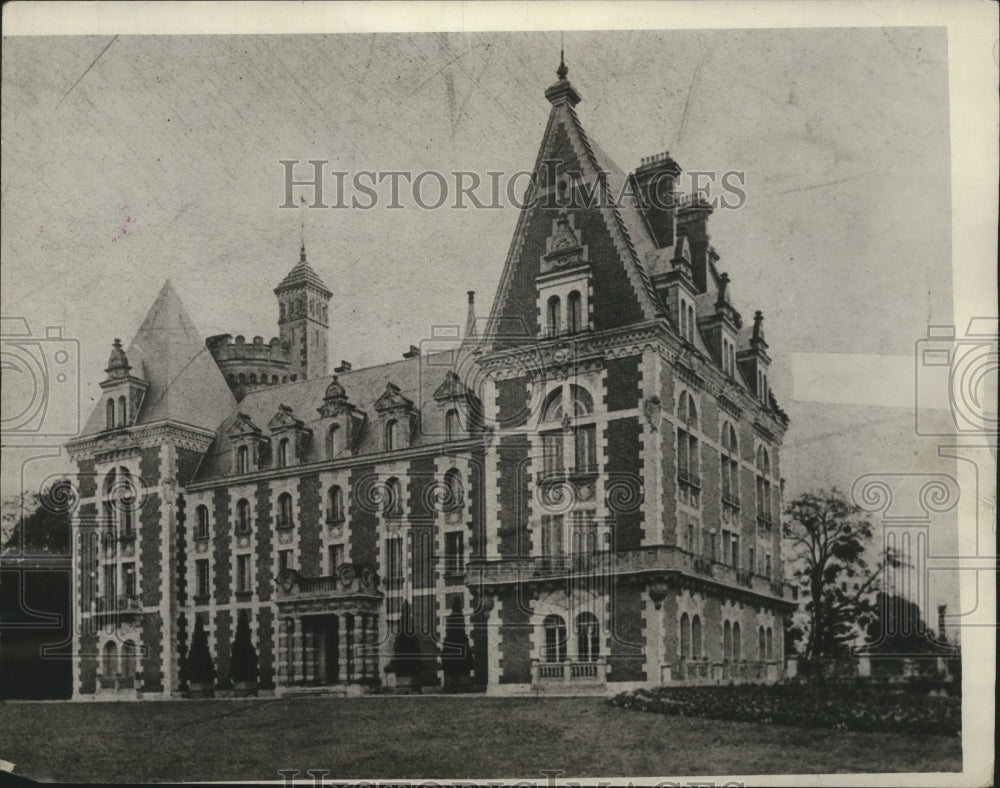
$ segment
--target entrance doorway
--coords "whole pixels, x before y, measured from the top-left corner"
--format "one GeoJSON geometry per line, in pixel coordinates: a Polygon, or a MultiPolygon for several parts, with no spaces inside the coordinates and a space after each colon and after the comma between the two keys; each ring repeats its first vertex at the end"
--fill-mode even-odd
{"type": "Polygon", "coordinates": [[[324,684],[336,684],[339,679],[340,658],[339,647],[339,617],[335,615],[327,615],[322,623],[323,637],[323,644],[324,684]]]}

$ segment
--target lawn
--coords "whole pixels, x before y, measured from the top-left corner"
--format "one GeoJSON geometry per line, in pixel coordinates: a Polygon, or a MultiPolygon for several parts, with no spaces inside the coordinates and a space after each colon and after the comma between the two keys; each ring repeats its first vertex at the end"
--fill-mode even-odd
{"type": "Polygon", "coordinates": [[[636,713],[595,698],[508,699],[477,697],[372,697],[360,698],[314,698],[126,703],[49,703],[17,702],[0,704],[0,758],[16,764],[16,773],[42,780],[117,782],[230,780],[278,780],[280,769],[316,770],[329,770],[328,779],[373,778],[527,778],[544,784],[543,771],[561,770],[564,777],[623,775],[666,776],[744,774],[923,771],[960,771],[962,742],[956,737],[860,733],[636,713]]]}

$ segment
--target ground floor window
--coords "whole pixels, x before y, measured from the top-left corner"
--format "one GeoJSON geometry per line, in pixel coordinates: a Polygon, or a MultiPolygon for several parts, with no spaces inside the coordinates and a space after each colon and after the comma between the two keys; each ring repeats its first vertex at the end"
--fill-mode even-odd
{"type": "Polygon", "coordinates": [[[544,661],[549,663],[566,661],[566,646],[567,634],[565,620],[560,616],[554,614],[546,617],[543,624],[545,636],[544,661]]]}
{"type": "Polygon", "coordinates": [[[595,661],[599,659],[600,649],[598,620],[594,614],[587,612],[578,615],[576,622],[576,629],[578,656],[579,661],[595,661]]]}

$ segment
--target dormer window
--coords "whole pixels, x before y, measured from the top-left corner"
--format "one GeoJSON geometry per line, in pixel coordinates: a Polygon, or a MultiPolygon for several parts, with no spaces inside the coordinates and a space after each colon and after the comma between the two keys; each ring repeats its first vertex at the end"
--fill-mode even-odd
{"type": "Polygon", "coordinates": [[[340,427],[336,424],[332,424],[327,431],[326,450],[327,459],[334,459],[340,451],[340,427]]]}
{"type": "Polygon", "coordinates": [[[449,441],[455,440],[460,437],[460,430],[461,426],[457,409],[451,409],[447,411],[445,419],[446,435],[446,439],[449,441]]]}
{"type": "Polygon", "coordinates": [[[399,445],[399,422],[395,419],[391,419],[385,424],[384,439],[384,447],[386,451],[394,451],[399,445]]]}
{"type": "Polygon", "coordinates": [[[249,448],[246,446],[240,446],[237,450],[237,465],[236,472],[239,474],[244,474],[249,472],[249,448]]]}

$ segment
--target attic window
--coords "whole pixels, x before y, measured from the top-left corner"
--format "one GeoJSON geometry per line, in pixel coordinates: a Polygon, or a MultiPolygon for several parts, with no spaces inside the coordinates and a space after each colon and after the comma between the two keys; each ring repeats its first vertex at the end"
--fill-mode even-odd
{"type": "Polygon", "coordinates": [[[249,470],[249,450],[247,446],[240,446],[237,450],[237,463],[236,472],[239,474],[246,474],[249,470]]]}

